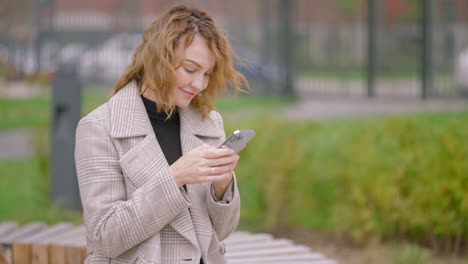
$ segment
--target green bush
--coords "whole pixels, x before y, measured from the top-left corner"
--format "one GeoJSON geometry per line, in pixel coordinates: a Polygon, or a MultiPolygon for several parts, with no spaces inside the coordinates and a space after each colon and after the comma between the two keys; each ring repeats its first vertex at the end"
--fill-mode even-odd
{"type": "Polygon", "coordinates": [[[242,198],[242,220],[271,230],[283,226],[322,229],[344,232],[360,243],[373,239],[405,237],[434,246],[441,245],[454,249],[466,246],[468,233],[468,113],[429,114],[406,117],[391,117],[376,119],[323,122],[293,122],[268,117],[240,122],[227,119],[225,123],[227,133],[239,128],[257,128],[257,135],[243,152],[237,170],[242,198]]]}
{"type": "Polygon", "coordinates": [[[397,264],[425,264],[431,262],[431,253],[429,250],[419,247],[415,245],[408,244],[404,244],[394,248],[391,253],[388,257],[392,260],[392,263],[397,264]]]}

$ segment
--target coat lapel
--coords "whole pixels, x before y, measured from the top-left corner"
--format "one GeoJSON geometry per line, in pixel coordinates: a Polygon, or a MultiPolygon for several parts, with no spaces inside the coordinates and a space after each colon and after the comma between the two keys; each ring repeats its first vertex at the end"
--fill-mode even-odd
{"type": "Polygon", "coordinates": [[[181,128],[181,133],[191,134],[192,135],[201,137],[218,138],[224,136],[224,132],[223,128],[219,128],[214,119],[214,114],[212,111],[207,118],[203,118],[202,114],[196,109],[190,105],[185,108],[178,108],[180,116],[181,128]]]}
{"type": "Polygon", "coordinates": [[[110,135],[115,138],[123,138],[141,136],[146,136],[152,132],[152,127],[147,113],[141,98],[140,97],[137,86],[135,82],[131,82],[109,99],[109,104],[111,123],[111,128],[110,135]]]}
{"type": "MultiPolygon", "coordinates": [[[[142,167],[151,161],[159,161],[157,165],[154,169],[157,170],[161,169],[168,165],[164,155],[156,138],[146,110],[136,85],[133,81],[123,88],[109,100],[109,104],[111,123],[111,128],[110,135],[115,138],[121,138],[144,137],[141,142],[136,145],[139,149],[151,149],[155,151],[147,152],[144,157],[137,153],[137,158],[141,160],[142,167]]],[[[194,245],[198,247],[198,243],[189,211],[185,210],[174,218],[169,224],[179,233],[194,245]]],[[[138,179],[142,184],[148,180],[145,176],[145,179],[138,179]]]]}
{"type": "MultiPolygon", "coordinates": [[[[224,131],[222,128],[218,128],[219,125],[210,117],[203,119],[201,113],[197,110],[190,106],[183,108],[179,108],[181,127],[180,135],[183,155],[184,154],[203,144],[207,143],[208,139],[217,140],[224,136],[224,131]]],[[[197,235],[196,237],[199,245],[202,250],[208,250],[212,235],[212,228],[209,216],[206,207],[205,195],[201,195],[204,197],[198,197],[199,193],[194,192],[200,192],[204,194],[204,186],[198,184],[189,186],[189,195],[191,198],[193,211],[191,214],[194,229],[197,235]],[[201,213],[195,213],[195,210],[201,213]]]]}

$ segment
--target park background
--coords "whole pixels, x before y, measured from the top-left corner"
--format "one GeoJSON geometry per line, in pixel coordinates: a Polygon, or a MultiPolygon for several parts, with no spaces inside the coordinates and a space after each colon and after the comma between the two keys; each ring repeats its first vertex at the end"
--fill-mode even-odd
{"type": "MultiPolygon", "coordinates": [[[[237,172],[242,202],[240,230],[270,232],[278,236],[291,238],[344,263],[467,263],[468,233],[468,22],[468,2],[463,0],[258,0],[188,1],[208,10],[228,34],[239,57],[236,66],[252,82],[249,94],[223,96],[216,105],[224,118],[227,133],[239,128],[254,128],[259,133],[242,153],[237,172]]],[[[61,221],[82,222],[73,162],[74,129],[79,118],[106,101],[115,80],[125,68],[145,26],[161,12],[178,1],[134,0],[77,1],[67,0],[15,0],[1,4],[0,12],[0,221],[15,221],[22,223],[39,220],[52,224],[61,221]]]]}

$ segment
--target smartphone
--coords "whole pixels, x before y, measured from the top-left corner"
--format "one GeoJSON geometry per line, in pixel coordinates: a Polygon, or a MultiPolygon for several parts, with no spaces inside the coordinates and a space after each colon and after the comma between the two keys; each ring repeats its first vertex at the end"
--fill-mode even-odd
{"type": "Polygon", "coordinates": [[[225,145],[231,148],[237,153],[246,145],[249,140],[253,138],[256,134],[256,131],[251,129],[247,129],[249,130],[236,130],[217,148],[221,148],[224,144],[225,145]]]}

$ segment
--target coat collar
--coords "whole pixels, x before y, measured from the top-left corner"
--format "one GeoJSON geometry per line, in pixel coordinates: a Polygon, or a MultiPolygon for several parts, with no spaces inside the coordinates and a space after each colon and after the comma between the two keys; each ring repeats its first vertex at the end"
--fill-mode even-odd
{"type": "MultiPolygon", "coordinates": [[[[124,138],[140,136],[145,136],[149,134],[153,131],[149,118],[142,100],[138,92],[136,82],[132,81],[110,98],[109,103],[111,126],[110,135],[115,138],[124,138]]],[[[178,109],[180,117],[181,127],[181,133],[191,134],[204,137],[222,137],[224,134],[223,128],[218,127],[212,112],[207,118],[203,118],[201,113],[191,105],[187,107],[178,109]]]]}

